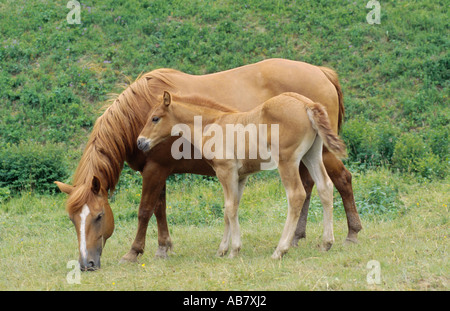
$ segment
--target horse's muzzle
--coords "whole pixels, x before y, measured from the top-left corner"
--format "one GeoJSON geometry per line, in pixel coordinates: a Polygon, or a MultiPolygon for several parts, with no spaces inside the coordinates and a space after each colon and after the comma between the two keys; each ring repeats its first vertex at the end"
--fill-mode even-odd
{"type": "Polygon", "coordinates": [[[91,260],[86,263],[87,264],[81,263],[80,264],[80,270],[85,271],[94,271],[100,269],[100,262],[99,260],[96,264],[93,260],[91,260]]]}

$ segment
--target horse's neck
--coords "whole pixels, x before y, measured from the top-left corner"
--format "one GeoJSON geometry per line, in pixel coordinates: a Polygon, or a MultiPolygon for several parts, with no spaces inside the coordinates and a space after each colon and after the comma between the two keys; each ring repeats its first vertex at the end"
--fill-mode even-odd
{"type": "Polygon", "coordinates": [[[125,156],[123,155],[112,154],[111,150],[97,146],[95,146],[95,141],[92,145],[88,145],[85,150],[79,163],[74,179],[74,185],[79,185],[89,183],[91,183],[94,175],[101,180],[102,187],[109,191],[113,191],[117,183],[123,167],[125,156]]]}
{"type": "MultiPolygon", "coordinates": [[[[75,174],[74,180],[74,184],[88,183],[92,181],[92,177],[96,176],[101,179],[102,185],[105,189],[111,192],[114,190],[120,176],[125,161],[129,161],[137,148],[135,142],[139,133],[143,126],[145,120],[141,115],[138,119],[139,113],[128,113],[128,118],[123,118],[119,120],[118,115],[123,115],[122,108],[112,107],[117,110],[107,110],[97,121],[92,132],[75,174]]],[[[143,116],[146,111],[141,111],[143,116]]]]}

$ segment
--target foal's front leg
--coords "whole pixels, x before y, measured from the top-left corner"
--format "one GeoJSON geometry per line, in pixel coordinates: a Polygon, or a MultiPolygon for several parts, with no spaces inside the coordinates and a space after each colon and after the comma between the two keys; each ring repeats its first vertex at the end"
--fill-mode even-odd
{"type": "Polygon", "coordinates": [[[217,254],[219,256],[224,256],[228,250],[230,238],[231,238],[231,251],[228,257],[232,258],[238,255],[242,244],[240,234],[240,228],[238,218],[238,208],[240,199],[248,177],[246,177],[239,179],[237,172],[233,169],[216,169],[216,174],[222,185],[224,191],[225,207],[224,215],[225,221],[225,226],[224,235],[217,254]]]}
{"type": "Polygon", "coordinates": [[[227,213],[224,213],[224,217],[225,225],[223,237],[218,250],[216,254],[217,256],[222,257],[226,255],[228,251],[229,246],[230,234],[231,233],[230,229],[230,225],[229,220],[226,214],[227,213]]]}

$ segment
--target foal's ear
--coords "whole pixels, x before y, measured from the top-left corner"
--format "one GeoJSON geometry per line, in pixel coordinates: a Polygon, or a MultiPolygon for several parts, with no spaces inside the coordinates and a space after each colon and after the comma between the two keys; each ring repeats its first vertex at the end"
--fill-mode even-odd
{"type": "Polygon", "coordinates": [[[92,183],[91,188],[92,192],[96,195],[100,192],[101,188],[101,184],[100,179],[96,176],[94,176],[92,180],[92,183]]]}
{"type": "Polygon", "coordinates": [[[166,107],[168,107],[171,103],[171,96],[169,92],[165,91],[164,90],[163,98],[163,102],[166,107]]]}
{"type": "Polygon", "coordinates": [[[70,195],[72,192],[74,188],[73,186],[57,181],[53,182],[57,185],[61,192],[63,192],[70,195]]]}

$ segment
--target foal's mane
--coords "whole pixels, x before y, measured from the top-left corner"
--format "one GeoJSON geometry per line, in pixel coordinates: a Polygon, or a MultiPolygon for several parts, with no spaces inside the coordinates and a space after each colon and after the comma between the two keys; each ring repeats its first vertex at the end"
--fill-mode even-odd
{"type": "Polygon", "coordinates": [[[67,210],[73,212],[80,207],[93,195],[90,189],[93,176],[97,176],[101,180],[102,188],[113,192],[118,180],[125,161],[136,149],[136,140],[145,122],[152,103],[156,103],[157,99],[154,94],[158,94],[159,88],[166,86],[171,86],[171,82],[162,74],[175,70],[165,69],[159,69],[140,76],[121,93],[112,99],[112,103],[96,121],[76,170],[73,184],[76,188],[69,198],[67,204],[67,210]]]}

